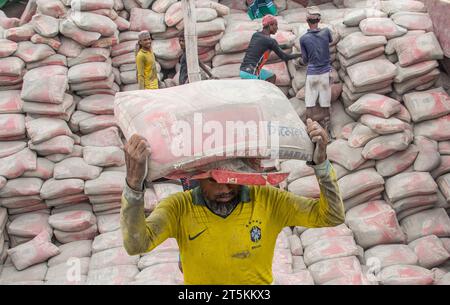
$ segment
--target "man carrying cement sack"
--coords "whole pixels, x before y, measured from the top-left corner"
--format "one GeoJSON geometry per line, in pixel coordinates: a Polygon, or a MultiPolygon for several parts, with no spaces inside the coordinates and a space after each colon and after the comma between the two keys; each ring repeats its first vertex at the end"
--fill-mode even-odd
{"type": "MultiPolygon", "coordinates": [[[[180,63],[179,84],[182,85],[188,83],[188,72],[187,68],[186,51],[184,32],[181,32],[178,37],[180,46],[183,52],[179,62],[180,63]]],[[[217,78],[213,77],[209,69],[204,63],[199,60],[199,67],[209,76],[207,77],[215,79],[217,78]]]]}
{"type": "Polygon", "coordinates": [[[136,46],[136,60],[137,76],[140,90],[145,89],[158,89],[158,80],[157,75],[156,62],[154,54],[151,48],[151,39],[149,31],[141,31],[138,36],[139,40],[136,46]]]}
{"type": "Polygon", "coordinates": [[[125,248],[130,256],[151,251],[169,237],[176,238],[179,246],[185,284],[271,284],[273,280],[272,273],[272,259],[274,252],[276,237],[285,226],[323,227],[335,226],[344,223],[344,208],[338,186],[335,172],[326,155],[328,140],[325,130],[317,123],[309,119],[307,123],[307,132],[312,141],[316,144],[313,161],[309,164],[314,168],[321,190],[320,199],[305,198],[270,186],[217,183],[208,172],[201,174],[200,186],[192,190],[175,194],[161,201],[151,215],[146,219],[144,212],[144,180],[147,174],[147,159],[151,154],[148,142],[141,136],[134,134],[127,143],[125,149],[127,171],[126,182],[122,198],[121,226],[125,248]]]}
{"type": "Polygon", "coordinates": [[[331,87],[330,80],[331,62],[329,50],[329,45],[332,41],[332,36],[330,30],[326,28],[319,29],[318,24],[322,18],[318,7],[313,6],[307,9],[307,21],[310,28],[300,39],[302,59],[302,64],[307,65],[307,76],[305,86],[306,117],[317,121],[328,130],[331,98],[331,87]],[[319,105],[315,106],[318,99],[319,105]]]}
{"type": "Polygon", "coordinates": [[[273,72],[263,69],[262,68],[268,60],[271,51],[274,51],[282,60],[287,61],[300,57],[302,54],[287,54],[282,51],[276,40],[269,36],[276,33],[278,29],[278,24],[276,18],[272,15],[265,15],[262,21],[263,29],[261,32],[257,32],[253,34],[244,58],[240,67],[240,77],[243,79],[256,79],[265,80],[275,84],[276,76],[273,72]]]}
{"type": "Polygon", "coordinates": [[[277,14],[277,9],[275,5],[272,0],[247,0],[245,5],[249,8],[247,12],[249,17],[253,20],[255,19],[264,17],[266,15],[272,15],[276,16],[277,14]]]}

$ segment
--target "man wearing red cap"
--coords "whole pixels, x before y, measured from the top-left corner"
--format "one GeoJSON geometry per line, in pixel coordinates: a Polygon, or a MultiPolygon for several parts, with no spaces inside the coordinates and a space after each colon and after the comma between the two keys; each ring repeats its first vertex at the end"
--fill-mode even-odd
{"type": "MultiPolygon", "coordinates": [[[[199,186],[192,190],[174,194],[161,201],[147,219],[144,213],[144,182],[150,149],[147,141],[141,136],[133,135],[125,146],[125,154],[127,173],[122,199],[121,220],[121,227],[125,249],[131,256],[151,251],[168,238],[176,238],[179,248],[185,284],[269,284],[273,283],[272,270],[272,260],[277,237],[283,228],[288,226],[321,227],[336,226],[344,222],[344,207],[337,182],[336,174],[326,155],[328,140],[325,130],[316,122],[307,119],[307,131],[312,141],[316,144],[313,160],[309,165],[313,167],[320,187],[320,199],[307,198],[269,186],[254,183],[247,185],[232,183],[213,170],[199,175],[199,186]]],[[[242,181],[237,177],[236,182],[242,181]]]]}
{"type": "Polygon", "coordinates": [[[282,60],[287,61],[300,57],[302,54],[287,54],[282,51],[276,40],[269,36],[277,33],[278,27],[277,19],[272,15],[265,15],[262,21],[263,30],[259,32],[254,33],[252,37],[240,68],[240,77],[243,79],[259,79],[268,81],[275,84],[276,79],[276,75],[271,71],[263,69],[262,68],[268,60],[271,51],[274,51],[282,60]]]}

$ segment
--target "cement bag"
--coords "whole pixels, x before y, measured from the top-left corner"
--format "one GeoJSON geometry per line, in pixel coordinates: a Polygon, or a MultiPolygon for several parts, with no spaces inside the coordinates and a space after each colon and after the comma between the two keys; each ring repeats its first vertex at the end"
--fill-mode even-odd
{"type": "MultiPolygon", "coordinates": [[[[181,140],[174,137],[167,137],[168,131],[178,118],[192,122],[192,114],[189,110],[199,111],[198,105],[202,105],[202,115],[208,120],[216,120],[225,126],[225,121],[250,121],[259,122],[268,120],[275,121],[282,121],[283,129],[288,128],[293,132],[269,130],[281,135],[279,147],[279,158],[285,158],[307,159],[311,158],[311,144],[304,130],[304,126],[282,92],[274,86],[259,81],[226,80],[222,81],[208,81],[193,83],[186,86],[169,88],[165,90],[153,91],[140,91],[117,93],[115,103],[115,115],[123,133],[127,139],[139,130],[145,130],[145,136],[153,149],[157,146],[158,150],[152,152],[152,158],[149,164],[151,169],[148,179],[153,180],[173,172],[175,162],[179,165],[184,164],[178,169],[186,170],[215,161],[223,160],[224,156],[217,155],[219,150],[230,156],[248,155],[248,150],[235,151],[235,149],[228,146],[220,146],[215,148],[215,152],[208,150],[204,151],[201,161],[196,161],[190,156],[196,153],[202,153],[198,149],[186,151],[185,157],[178,157],[171,150],[171,143],[181,140]],[[154,109],[158,109],[158,114],[165,109],[172,115],[163,115],[167,130],[162,137],[161,124],[153,128],[154,109]],[[179,109],[179,102],[173,104],[174,96],[183,96],[185,113],[178,116],[173,109],[179,109]],[[253,90],[270,97],[263,104],[258,98],[257,102],[253,90]],[[201,92],[205,99],[199,104],[197,92],[201,92]],[[243,107],[239,113],[235,112],[236,107],[243,107]],[[274,112],[274,107],[284,111],[274,112]],[[227,108],[234,109],[229,115],[227,108]],[[195,107],[191,105],[195,99],[195,107]],[[228,92],[224,97],[223,92],[228,92]],[[148,103],[149,98],[153,103],[148,103]],[[216,112],[220,107],[220,111],[216,112]]],[[[267,156],[267,152],[253,147],[260,151],[255,157],[267,156]]],[[[239,140],[235,143],[241,146],[247,141],[239,140]]]]}
{"type": "Polygon", "coordinates": [[[22,114],[0,114],[0,139],[6,139],[14,137],[18,137],[24,135],[25,131],[25,116],[22,114]]]}
{"type": "Polygon", "coordinates": [[[369,36],[384,36],[389,39],[401,36],[406,34],[407,30],[393,22],[390,18],[384,17],[374,17],[365,19],[360,22],[359,26],[363,34],[369,36]]]}
{"type": "Polygon", "coordinates": [[[64,5],[60,0],[37,0],[36,2],[37,4],[38,12],[44,15],[48,15],[57,18],[65,16],[67,9],[64,5]]]}
{"type": "Polygon", "coordinates": [[[399,12],[392,15],[391,18],[396,24],[408,30],[424,30],[428,32],[433,30],[433,25],[431,19],[427,13],[409,12],[399,12]]]}
{"type": "Polygon", "coordinates": [[[406,150],[398,152],[384,159],[376,161],[376,169],[379,174],[384,177],[387,177],[395,175],[407,169],[413,164],[417,157],[419,152],[420,146],[410,145],[406,150]]]}
{"type": "Polygon", "coordinates": [[[125,164],[125,155],[123,150],[117,147],[93,147],[89,146],[83,148],[83,157],[86,163],[91,165],[103,167],[114,166],[121,166],[125,164]]]}
{"type": "Polygon", "coordinates": [[[98,227],[99,232],[102,234],[120,229],[120,214],[118,213],[113,213],[115,214],[104,215],[100,215],[97,217],[98,227]]]}
{"type": "Polygon", "coordinates": [[[314,169],[306,164],[306,161],[302,160],[288,160],[286,161],[285,161],[280,164],[281,170],[281,171],[290,173],[287,179],[288,182],[291,182],[300,178],[314,175],[314,169]]]}
{"type": "Polygon", "coordinates": [[[112,72],[112,68],[110,63],[104,62],[97,62],[95,63],[86,63],[74,66],[69,69],[68,74],[69,80],[69,84],[95,81],[107,79],[112,72]]]}
{"type": "Polygon", "coordinates": [[[381,1],[381,10],[389,15],[391,15],[401,11],[412,12],[426,12],[426,8],[423,2],[419,1],[408,0],[404,1],[396,1],[393,0],[389,1],[381,1]]]}
{"type": "MultiPolygon", "coordinates": [[[[164,24],[164,19],[166,15],[155,12],[151,10],[138,8],[134,8],[131,10],[130,21],[130,31],[142,31],[147,30],[152,34],[165,32],[167,28],[165,22],[164,24]]],[[[179,3],[180,8],[182,3],[179,3]]],[[[170,25],[167,26],[172,26],[176,24],[170,25]]]]}
{"type": "Polygon", "coordinates": [[[67,243],[84,240],[93,240],[94,238],[98,233],[97,228],[97,224],[96,226],[95,224],[90,227],[82,231],[72,232],[66,232],[58,230],[54,230],[54,234],[56,238],[59,242],[64,244],[67,243]]]}
{"type": "Polygon", "coordinates": [[[365,51],[347,59],[347,58],[340,53],[337,54],[338,59],[340,64],[345,67],[348,67],[357,63],[370,60],[378,57],[384,54],[384,46],[379,46],[379,47],[366,51],[365,51]]]}
{"type": "Polygon", "coordinates": [[[175,37],[177,38],[173,38],[164,40],[154,40],[152,43],[152,49],[156,57],[168,60],[178,59],[182,54],[182,51],[180,46],[178,37],[175,37]]]}
{"type": "Polygon", "coordinates": [[[399,60],[400,66],[405,67],[417,63],[424,61],[442,59],[443,57],[443,52],[437,39],[434,33],[430,32],[425,34],[415,36],[407,37],[401,40],[395,45],[395,49],[397,53],[399,60]]]}
{"type": "Polygon", "coordinates": [[[95,253],[92,255],[89,267],[90,270],[100,269],[112,266],[127,265],[136,265],[139,260],[139,255],[130,256],[123,247],[117,247],[119,248],[114,248],[95,253]]]}
{"type": "Polygon", "coordinates": [[[434,235],[430,235],[415,240],[408,245],[416,254],[418,258],[419,265],[425,268],[430,269],[438,266],[444,263],[450,258],[450,254],[444,247],[442,242],[439,238],[434,235]]]}
{"type": "Polygon", "coordinates": [[[386,187],[386,193],[389,199],[394,202],[407,197],[421,195],[425,195],[434,194],[437,190],[437,185],[431,176],[428,172],[412,172],[410,173],[401,173],[397,175],[386,180],[385,189],[386,187]]]}
{"type": "Polygon", "coordinates": [[[92,285],[121,285],[132,282],[134,280],[135,276],[139,274],[139,269],[134,265],[121,265],[119,266],[115,266],[89,271],[87,280],[85,284],[92,285]]]}
{"type": "Polygon", "coordinates": [[[309,176],[300,178],[292,182],[288,185],[288,190],[293,193],[297,195],[312,198],[319,198],[320,196],[320,188],[315,175],[311,176],[309,176]]]}
{"type": "Polygon", "coordinates": [[[36,153],[25,147],[24,149],[14,154],[0,159],[0,175],[8,179],[13,179],[19,177],[27,171],[34,170],[36,169],[37,163],[36,153]]]}
{"type": "Polygon", "coordinates": [[[362,8],[364,9],[349,10],[345,15],[343,22],[346,26],[351,27],[358,27],[361,21],[362,21],[367,18],[378,17],[387,17],[387,14],[377,9],[373,8],[362,8]]]}
{"type": "Polygon", "coordinates": [[[450,139],[450,115],[446,115],[439,118],[431,120],[424,121],[414,125],[414,134],[417,136],[424,136],[436,141],[444,141],[450,139]]]}
{"type": "Polygon", "coordinates": [[[383,118],[369,114],[365,114],[360,117],[359,121],[363,124],[367,126],[375,132],[379,134],[389,134],[401,132],[407,129],[411,129],[410,125],[394,117],[390,118],[383,118]]]}
{"type": "Polygon", "coordinates": [[[16,179],[8,180],[5,186],[0,189],[0,198],[4,198],[20,196],[25,196],[38,195],[40,190],[43,183],[42,179],[36,178],[18,178],[16,179]]]}
{"type": "Polygon", "coordinates": [[[9,141],[7,142],[0,142],[0,158],[4,158],[5,157],[10,156],[20,151],[24,148],[26,147],[26,142],[20,141],[9,141]]]}
{"type": "MultiPolygon", "coordinates": [[[[132,40],[128,41],[122,42],[112,47],[111,56],[114,57],[126,54],[134,51],[135,50],[137,41],[135,40],[132,40]]],[[[152,45],[152,50],[153,48],[153,43],[152,45]]]]}
{"type": "Polygon", "coordinates": [[[25,63],[20,58],[16,57],[10,57],[6,58],[1,58],[0,61],[0,76],[20,77],[24,75],[25,63]]]}
{"type": "Polygon", "coordinates": [[[14,54],[25,62],[28,63],[38,61],[55,54],[55,51],[49,46],[45,44],[35,44],[29,41],[18,42],[18,47],[16,52],[14,54]]]}
{"type": "Polygon", "coordinates": [[[199,22],[207,22],[217,18],[218,15],[216,10],[209,8],[196,8],[196,17],[197,17],[196,21],[199,22]]]}
{"type": "Polygon", "coordinates": [[[94,114],[99,115],[107,115],[114,114],[114,97],[110,95],[102,94],[93,95],[83,98],[77,105],[77,109],[85,112],[94,114]]]}
{"type": "Polygon", "coordinates": [[[352,147],[353,148],[357,148],[362,147],[371,140],[379,136],[379,134],[375,132],[370,128],[365,125],[358,123],[352,131],[348,139],[348,146],[352,147]]]}
{"type": "Polygon", "coordinates": [[[70,2],[70,6],[74,9],[81,11],[88,11],[104,9],[113,9],[114,7],[115,1],[113,0],[99,0],[101,1],[95,0],[73,0],[70,2]]]}
{"type": "MultiPolygon", "coordinates": [[[[446,155],[441,155],[440,158],[440,165],[431,172],[432,177],[436,179],[438,177],[442,175],[446,174],[450,172],[450,156],[446,155]]],[[[448,197],[450,198],[450,193],[448,197]]]]}
{"type": "Polygon", "coordinates": [[[97,32],[93,32],[85,31],[79,28],[72,20],[68,19],[63,19],[65,20],[60,21],[60,33],[67,37],[69,37],[78,43],[86,47],[91,45],[100,39],[101,34],[97,32]]]}
{"type": "Polygon", "coordinates": [[[423,211],[406,217],[401,221],[401,225],[408,239],[408,243],[421,237],[429,235],[435,235],[439,237],[446,237],[450,236],[450,221],[449,217],[446,212],[444,208],[440,208],[423,211]]]}
{"type": "Polygon", "coordinates": [[[393,79],[396,74],[396,66],[386,59],[374,59],[369,61],[359,63],[351,66],[347,68],[348,74],[354,86],[357,87],[378,83],[389,79],[393,79]]]}
{"type": "Polygon", "coordinates": [[[24,101],[22,107],[24,112],[27,112],[28,114],[32,114],[48,116],[55,116],[55,118],[66,119],[76,107],[72,96],[65,93],[63,102],[60,104],[54,104],[38,102],[36,103],[34,102],[24,101]]]}
{"type": "Polygon", "coordinates": [[[92,252],[95,253],[106,250],[119,247],[123,247],[123,239],[121,230],[116,230],[118,231],[114,231],[102,234],[96,236],[92,244],[92,252]]]}
{"type": "Polygon", "coordinates": [[[82,158],[68,158],[56,164],[54,170],[54,178],[59,180],[62,179],[76,178],[84,180],[89,180],[96,179],[100,174],[102,170],[100,167],[95,166],[87,164],[82,158]]]}
{"type": "Polygon", "coordinates": [[[355,122],[351,122],[343,127],[342,132],[342,138],[348,140],[353,130],[359,123],[355,122]]]}
{"type": "Polygon", "coordinates": [[[156,12],[159,13],[165,13],[171,5],[177,2],[177,0],[157,0],[153,2],[151,9],[156,12]]]}
{"type": "Polygon", "coordinates": [[[64,120],[49,118],[39,118],[29,121],[25,123],[28,135],[28,136],[33,144],[38,144],[58,136],[64,135],[69,136],[73,135],[66,122],[64,120]]]}
{"type": "Polygon", "coordinates": [[[403,67],[398,63],[396,63],[397,69],[397,74],[393,81],[396,83],[402,83],[408,80],[410,80],[426,74],[434,70],[434,68],[438,67],[438,63],[435,59],[430,61],[425,61],[405,67],[403,67]]]}
{"type": "Polygon", "coordinates": [[[39,234],[44,231],[51,235],[52,233],[52,229],[49,225],[48,220],[50,216],[45,214],[39,213],[26,213],[28,214],[21,215],[14,219],[8,226],[8,234],[23,237],[29,237],[33,238],[39,234]]]}
{"type": "Polygon", "coordinates": [[[394,85],[395,93],[399,94],[403,94],[409,91],[414,89],[419,90],[425,90],[430,88],[434,86],[434,84],[439,77],[440,73],[439,69],[435,69],[425,74],[413,79],[411,79],[402,83],[394,83],[394,85]]]}
{"type": "Polygon", "coordinates": [[[85,188],[85,194],[90,195],[98,195],[116,193],[122,193],[125,177],[125,173],[113,171],[111,172],[105,172],[101,173],[99,177],[92,180],[86,181],[85,188]]]}
{"type": "Polygon", "coordinates": [[[3,32],[5,33],[1,36],[4,38],[17,42],[24,42],[30,40],[31,38],[35,33],[32,25],[30,24],[25,24],[25,25],[8,29],[3,32]]]}
{"type": "Polygon", "coordinates": [[[449,188],[450,182],[450,174],[446,174],[441,176],[437,179],[437,182],[441,190],[443,195],[447,201],[448,202],[449,202],[450,196],[450,192],[449,188]]]}
{"type": "Polygon", "coordinates": [[[45,262],[47,259],[60,253],[58,248],[50,242],[50,237],[48,232],[43,231],[32,240],[28,242],[11,249],[7,251],[13,263],[17,270],[21,270],[25,269],[30,266],[40,263],[45,262]]]}
{"type": "Polygon", "coordinates": [[[362,151],[362,156],[366,159],[371,159],[380,160],[385,158],[393,154],[398,151],[402,151],[406,149],[412,141],[413,137],[410,130],[406,130],[403,132],[380,136],[368,142],[364,147],[362,151]]]}
{"type": "Polygon", "coordinates": [[[9,56],[16,52],[18,46],[16,42],[10,40],[4,39],[0,39],[0,58],[8,57],[9,56]]]}
{"type": "Polygon", "coordinates": [[[252,35],[256,32],[252,31],[240,31],[238,32],[228,32],[221,38],[219,43],[221,51],[224,53],[229,53],[238,52],[246,50],[250,42],[252,35]]]}
{"type": "Polygon", "coordinates": [[[24,77],[23,89],[21,95],[22,99],[37,102],[60,104],[64,101],[65,92],[68,88],[67,68],[60,66],[44,66],[32,70],[26,73],[24,77]]]}
{"type": "Polygon", "coordinates": [[[389,266],[405,264],[406,265],[418,265],[418,257],[407,245],[397,244],[392,245],[378,245],[369,249],[365,251],[364,256],[366,262],[375,262],[375,261],[380,263],[379,267],[382,269],[389,266]]]}
{"type": "Polygon", "coordinates": [[[110,127],[104,130],[96,131],[87,135],[83,135],[81,138],[81,145],[85,147],[85,146],[106,147],[110,146],[123,147],[123,144],[117,127],[110,127]]]}
{"type": "Polygon", "coordinates": [[[217,18],[213,20],[206,22],[197,22],[196,27],[196,32],[198,37],[207,37],[213,35],[219,34],[225,31],[225,23],[223,18],[217,18]]]}
{"type": "MultiPolygon", "coordinates": [[[[384,268],[379,275],[381,285],[428,285],[432,284],[434,280],[432,272],[424,268],[418,266],[404,265],[395,265],[384,268]]],[[[388,2],[394,2],[393,0],[388,2]]]]}
{"type": "Polygon", "coordinates": [[[356,242],[365,249],[381,244],[404,243],[405,241],[405,236],[397,221],[395,211],[385,202],[380,200],[361,204],[349,210],[346,214],[346,223],[353,232],[356,242]]]}
{"type": "Polygon", "coordinates": [[[17,284],[23,283],[27,284],[28,283],[35,284],[39,285],[44,283],[43,281],[48,268],[46,263],[42,263],[33,266],[19,272],[11,263],[9,266],[5,266],[0,276],[0,282],[2,285],[14,283],[19,283],[17,284]]]}
{"type": "Polygon", "coordinates": [[[333,280],[335,280],[343,277],[354,276],[360,275],[362,271],[360,263],[356,257],[357,256],[348,256],[350,257],[345,257],[329,259],[312,264],[308,269],[313,277],[315,284],[321,285],[333,280]]]}
{"type": "Polygon", "coordinates": [[[370,190],[384,185],[384,179],[372,168],[368,168],[351,173],[338,180],[338,183],[341,194],[343,200],[347,199],[370,190]]]}
{"type": "Polygon", "coordinates": [[[400,111],[398,113],[394,114],[394,118],[395,117],[405,122],[410,123],[411,123],[411,117],[408,110],[401,104],[400,105],[400,111]]]}
{"type": "Polygon", "coordinates": [[[363,148],[353,148],[349,146],[347,141],[342,139],[338,139],[327,146],[327,155],[329,160],[337,163],[343,166],[347,169],[351,171],[355,170],[357,168],[365,162],[365,160],[361,154],[363,148]]]}
{"type": "Polygon", "coordinates": [[[419,149],[419,153],[415,162],[414,163],[414,171],[422,171],[429,172],[437,168],[441,162],[441,157],[438,151],[438,142],[431,140],[426,137],[420,136],[414,137],[414,142],[419,149]]]}
{"type": "Polygon", "coordinates": [[[48,141],[46,141],[38,144],[34,144],[31,142],[28,143],[30,149],[36,151],[39,155],[44,156],[48,156],[54,154],[71,154],[74,149],[74,142],[73,138],[66,136],[58,136],[48,141]]]}
{"type": "Polygon", "coordinates": [[[30,70],[41,67],[50,65],[57,66],[67,66],[67,60],[66,56],[60,54],[56,54],[39,61],[27,64],[27,69],[30,70]]]}
{"type": "Polygon", "coordinates": [[[356,32],[347,36],[343,39],[337,44],[337,48],[338,52],[342,54],[347,58],[349,58],[366,51],[371,50],[378,47],[383,46],[387,43],[386,37],[382,36],[367,36],[360,32],[356,32]]]}
{"type": "Polygon", "coordinates": [[[35,32],[45,37],[54,37],[58,35],[59,31],[59,20],[51,16],[38,14],[33,16],[31,23],[35,32]]]}
{"type": "Polygon", "coordinates": [[[74,194],[83,193],[84,187],[84,181],[80,179],[68,179],[60,180],[50,179],[45,181],[41,188],[40,193],[42,199],[54,199],[56,198],[74,194]]]}
{"type": "Polygon", "coordinates": [[[354,256],[358,255],[358,249],[354,240],[352,236],[341,236],[332,238],[319,240],[307,247],[304,251],[304,257],[305,263],[308,267],[315,263],[326,260],[330,259],[350,256],[354,256]]]}
{"type": "Polygon", "coordinates": [[[114,21],[107,17],[99,14],[88,12],[72,11],[69,17],[79,28],[85,31],[94,32],[100,33],[102,36],[106,37],[114,35],[115,31],[117,31],[117,26],[114,21]]]}
{"type": "Polygon", "coordinates": [[[63,263],[49,268],[46,274],[45,279],[46,280],[45,285],[78,285],[85,284],[89,267],[90,257],[84,257],[79,259],[77,262],[79,269],[75,272],[71,264],[63,263]]]}
{"type": "Polygon", "coordinates": [[[394,114],[400,111],[400,103],[393,99],[382,95],[369,93],[360,98],[347,109],[353,113],[360,114],[370,114],[381,117],[388,118],[394,114]]]}
{"type": "Polygon", "coordinates": [[[85,211],[75,211],[58,213],[50,216],[48,220],[50,225],[55,229],[66,232],[78,232],[86,229],[90,227],[96,223],[96,217],[91,212],[85,211]]]}
{"type": "Polygon", "coordinates": [[[182,22],[183,16],[182,3],[178,2],[176,2],[169,6],[164,16],[164,20],[168,27],[172,27],[179,23],[181,20],[182,22]]]}
{"type": "Polygon", "coordinates": [[[116,121],[114,116],[112,115],[100,115],[95,118],[87,119],[80,122],[80,131],[82,134],[86,134],[90,133],[110,127],[115,126],[116,126],[116,121]]]}
{"type": "Polygon", "coordinates": [[[307,270],[300,270],[292,274],[284,273],[275,273],[275,271],[273,275],[274,277],[274,284],[277,285],[314,285],[314,281],[309,271],[307,270]]]}
{"type": "Polygon", "coordinates": [[[88,48],[83,50],[77,57],[68,59],[68,63],[69,67],[79,64],[90,62],[104,62],[108,60],[110,56],[110,52],[111,53],[109,49],[101,48],[97,48],[91,47],[93,48],[88,48]]]}
{"type": "Polygon", "coordinates": [[[413,121],[418,122],[437,118],[445,115],[450,113],[450,97],[444,92],[414,92],[405,94],[403,98],[405,105],[410,113],[413,121]]]}

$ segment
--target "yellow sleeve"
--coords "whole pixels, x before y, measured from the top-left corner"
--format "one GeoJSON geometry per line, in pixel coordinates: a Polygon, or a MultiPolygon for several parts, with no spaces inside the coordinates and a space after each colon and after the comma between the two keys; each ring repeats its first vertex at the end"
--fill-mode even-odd
{"type": "Polygon", "coordinates": [[[146,84],[146,77],[145,72],[146,60],[145,55],[140,52],[139,51],[136,57],[136,62],[137,76],[138,82],[140,89],[144,89],[146,84]]]}
{"type": "Polygon", "coordinates": [[[142,253],[148,252],[152,250],[168,238],[172,237],[176,237],[177,233],[179,215],[178,210],[178,200],[176,196],[171,196],[160,202],[150,216],[145,219],[144,208],[144,192],[137,192],[125,185],[121,202],[121,214],[120,221],[123,238],[124,246],[129,255],[136,255],[142,253]]]}
{"type": "Polygon", "coordinates": [[[336,174],[330,162],[327,160],[323,163],[313,167],[320,186],[320,199],[315,199],[296,195],[290,192],[284,191],[271,187],[269,191],[268,199],[269,197],[273,206],[272,214],[278,224],[282,227],[290,226],[317,227],[329,227],[338,225],[344,223],[345,217],[345,210],[337,182],[336,174]]]}

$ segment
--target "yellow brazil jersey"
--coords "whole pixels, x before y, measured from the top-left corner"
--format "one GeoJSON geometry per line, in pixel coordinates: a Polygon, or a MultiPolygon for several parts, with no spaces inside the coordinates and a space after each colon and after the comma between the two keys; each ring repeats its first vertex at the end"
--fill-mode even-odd
{"type": "Polygon", "coordinates": [[[140,49],[136,57],[136,62],[137,74],[138,82],[144,84],[144,89],[158,89],[158,82],[156,66],[154,53],[151,51],[147,51],[143,49],[140,49]]]}
{"type": "Polygon", "coordinates": [[[336,181],[335,173],[328,161],[328,174],[318,177],[321,190],[320,199],[305,198],[270,186],[242,186],[240,193],[240,202],[229,216],[224,218],[213,213],[206,205],[199,187],[193,190],[175,194],[162,201],[147,219],[145,219],[142,193],[136,192],[126,186],[122,198],[121,225],[125,247],[131,255],[150,251],[168,238],[173,237],[178,241],[185,284],[272,284],[272,260],[277,237],[283,227],[290,226],[319,227],[340,225],[344,220],[344,208],[336,181]]]}

